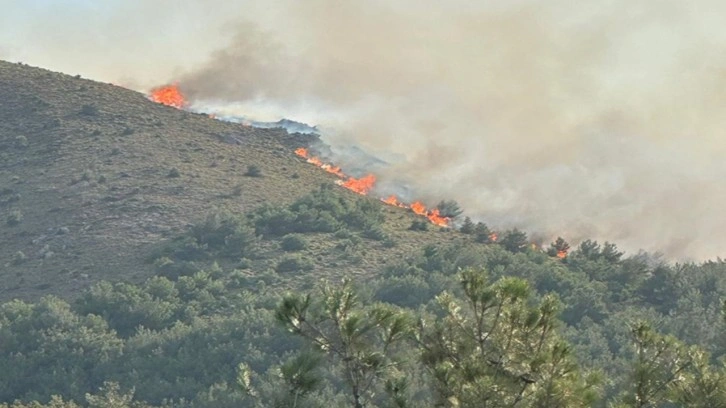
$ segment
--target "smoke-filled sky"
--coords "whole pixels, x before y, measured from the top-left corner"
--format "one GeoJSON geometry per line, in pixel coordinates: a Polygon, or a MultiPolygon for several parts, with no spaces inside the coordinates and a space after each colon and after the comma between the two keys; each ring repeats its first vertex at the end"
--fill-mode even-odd
{"type": "Polygon", "coordinates": [[[627,250],[663,251],[670,258],[703,259],[726,255],[726,138],[726,24],[726,2],[715,0],[625,0],[572,2],[563,0],[455,1],[418,0],[382,1],[291,0],[221,1],[115,0],[103,1],[0,1],[0,57],[143,90],[157,84],[178,81],[185,92],[197,103],[233,106],[239,113],[272,120],[283,116],[320,125],[333,145],[357,144],[382,156],[399,158],[381,177],[383,187],[405,182],[432,205],[442,198],[457,200],[470,216],[499,228],[518,226],[546,238],[560,235],[574,242],[584,238],[614,241],[627,250]]]}

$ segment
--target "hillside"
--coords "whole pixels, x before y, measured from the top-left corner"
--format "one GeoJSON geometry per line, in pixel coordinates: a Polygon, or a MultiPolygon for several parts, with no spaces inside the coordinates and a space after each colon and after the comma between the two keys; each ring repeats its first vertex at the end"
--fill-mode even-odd
{"type": "MultiPolygon", "coordinates": [[[[524,230],[490,231],[485,224],[462,220],[459,230],[435,226],[437,211],[428,212],[429,221],[415,202],[404,208],[339,187],[337,177],[311,164],[304,148],[320,143],[317,137],[231,123],[150,102],[146,96],[125,88],[0,61],[0,333],[0,407],[138,407],[437,406],[607,407],[614,406],[726,406],[725,261],[673,264],[647,253],[626,256],[613,243],[585,240],[572,247],[560,237],[546,249],[532,243],[524,230]]],[[[457,212],[457,204],[449,200],[447,213],[457,212]]]]}
{"type": "MultiPolygon", "coordinates": [[[[101,280],[141,282],[155,272],[148,258],[155,247],[183,233],[189,225],[220,209],[245,214],[264,203],[286,205],[324,183],[332,183],[335,177],[309,165],[293,154],[295,148],[310,143],[312,136],[289,134],[281,129],[260,129],[221,121],[154,103],[141,94],[124,88],[18,64],[0,61],[0,239],[0,263],[3,278],[0,287],[0,301],[13,298],[36,299],[48,293],[70,298],[93,283],[101,280]],[[245,177],[248,166],[259,167],[262,177],[245,177]]],[[[455,239],[454,234],[421,233],[406,230],[415,216],[401,209],[385,207],[386,220],[383,228],[400,244],[388,248],[365,239],[358,252],[366,256],[349,269],[355,274],[375,274],[386,259],[397,258],[422,242],[440,242],[455,239]]],[[[335,244],[323,236],[312,239],[308,252],[314,263],[317,276],[336,275],[339,255],[329,251],[335,244]]],[[[267,259],[275,259],[274,245],[270,244],[267,259]]],[[[351,198],[356,194],[340,191],[351,198]]]]}

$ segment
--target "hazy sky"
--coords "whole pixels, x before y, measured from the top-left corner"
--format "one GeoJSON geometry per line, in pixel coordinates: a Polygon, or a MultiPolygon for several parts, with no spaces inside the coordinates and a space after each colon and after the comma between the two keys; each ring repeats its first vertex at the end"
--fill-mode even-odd
{"type": "Polygon", "coordinates": [[[724,132],[726,128],[726,25],[726,2],[713,0],[511,1],[293,1],[0,1],[0,57],[140,89],[176,80],[196,102],[232,106],[240,113],[286,116],[319,124],[328,131],[328,141],[339,146],[355,143],[382,155],[403,158],[381,176],[381,193],[395,192],[404,183],[413,187],[416,197],[434,203],[443,198],[458,200],[470,215],[499,228],[520,226],[547,239],[560,235],[573,241],[586,237],[615,241],[627,250],[661,250],[676,257],[703,259],[726,254],[726,170],[724,132]]]}

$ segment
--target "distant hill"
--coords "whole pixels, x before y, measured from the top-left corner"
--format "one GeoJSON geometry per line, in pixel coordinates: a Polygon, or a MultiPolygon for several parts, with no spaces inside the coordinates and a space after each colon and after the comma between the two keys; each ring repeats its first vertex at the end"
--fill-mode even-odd
{"type": "MultiPolygon", "coordinates": [[[[147,258],[156,245],[179,235],[216,208],[242,214],[264,204],[286,204],[326,183],[332,183],[336,178],[308,164],[293,154],[293,148],[310,143],[316,135],[290,134],[281,128],[264,129],[212,119],[206,115],[190,113],[148,101],[145,95],[124,88],[23,65],[0,61],[0,242],[0,301],[12,298],[34,299],[47,293],[69,298],[98,280],[143,280],[155,272],[147,258]],[[250,165],[260,170],[262,177],[244,176],[250,165]]],[[[353,273],[374,274],[389,257],[397,257],[421,243],[454,240],[456,234],[419,233],[406,230],[415,216],[406,210],[384,206],[387,218],[385,229],[401,243],[391,249],[374,242],[363,242],[364,262],[351,267],[353,273]]],[[[312,245],[307,255],[318,263],[316,269],[322,276],[335,273],[337,264],[327,256],[324,236],[320,244],[312,245]]]]}

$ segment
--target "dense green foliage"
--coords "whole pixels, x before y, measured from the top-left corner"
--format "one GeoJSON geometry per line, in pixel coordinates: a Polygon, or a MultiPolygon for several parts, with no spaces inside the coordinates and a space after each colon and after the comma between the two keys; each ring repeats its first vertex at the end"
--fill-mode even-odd
{"type": "Polygon", "coordinates": [[[285,295],[278,285],[292,275],[306,276],[316,262],[301,251],[309,246],[306,234],[327,233],[335,248],[352,253],[362,239],[387,239],[379,207],[367,200],[349,200],[324,187],[286,207],[266,207],[247,215],[213,213],[153,255],[160,275],[141,284],[100,282],[71,303],[51,296],[34,303],[14,301],[0,305],[0,400],[17,408],[46,406],[311,407],[315,406],[394,407],[561,407],[594,406],[652,407],[683,406],[710,407],[726,406],[726,374],[720,362],[726,352],[723,296],[726,291],[726,263],[719,260],[700,264],[668,264],[646,253],[626,257],[614,244],[585,241],[573,249],[561,238],[544,250],[533,247],[522,230],[505,231],[495,240],[488,226],[464,220],[463,244],[422,247],[389,264],[371,281],[342,280],[328,282],[308,292],[297,290],[285,295]],[[264,247],[293,252],[276,259],[265,259],[264,247]]]}
{"type": "Polygon", "coordinates": [[[328,232],[334,232],[344,228],[355,230],[370,231],[378,227],[383,220],[380,205],[367,200],[358,200],[352,201],[334,193],[330,185],[323,185],[320,189],[298,200],[288,207],[265,206],[254,212],[254,224],[257,234],[263,236],[280,236],[291,233],[328,232]]]}

